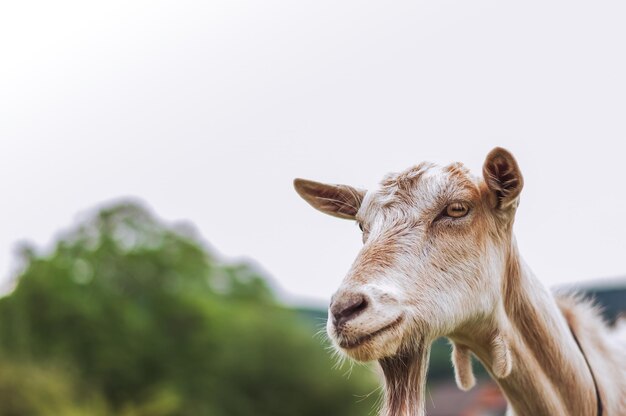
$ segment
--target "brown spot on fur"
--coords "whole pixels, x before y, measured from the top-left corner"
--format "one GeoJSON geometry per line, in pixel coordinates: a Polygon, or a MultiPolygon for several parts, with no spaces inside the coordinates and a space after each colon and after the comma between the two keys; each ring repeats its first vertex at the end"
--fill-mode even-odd
{"type": "Polygon", "coordinates": [[[357,281],[369,276],[377,270],[385,269],[391,267],[396,256],[399,251],[399,247],[396,241],[392,238],[384,239],[380,239],[374,242],[365,245],[361,252],[355,261],[351,275],[357,281]]]}

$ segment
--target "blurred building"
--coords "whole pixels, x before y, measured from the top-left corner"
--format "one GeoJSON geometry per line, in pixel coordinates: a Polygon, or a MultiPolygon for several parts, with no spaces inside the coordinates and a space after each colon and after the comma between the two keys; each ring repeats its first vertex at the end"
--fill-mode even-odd
{"type": "Polygon", "coordinates": [[[610,286],[600,287],[594,287],[590,286],[586,288],[580,289],[580,291],[590,298],[594,299],[597,305],[601,307],[603,316],[612,325],[620,315],[626,317],[626,277],[617,279],[612,280],[610,286]]]}
{"type": "Polygon", "coordinates": [[[485,380],[479,383],[472,389],[467,392],[460,391],[453,381],[447,381],[432,386],[427,393],[426,400],[426,414],[430,416],[504,416],[507,408],[507,403],[500,391],[498,386],[492,381],[485,380]]]}

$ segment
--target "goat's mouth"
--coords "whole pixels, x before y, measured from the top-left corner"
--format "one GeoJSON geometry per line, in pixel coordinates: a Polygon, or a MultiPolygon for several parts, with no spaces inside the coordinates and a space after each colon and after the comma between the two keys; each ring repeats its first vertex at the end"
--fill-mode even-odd
{"type": "Polygon", "coordinates": [[[364,335],[354,338],[345,338],[339,341],[338,343],[340,347],[346,350],[354,349],[363,345],[367,343],[382,334],[392,330],[400,326],[405,316],[401,315],[390,323],[386,325],[379,329],[364,335]]]}

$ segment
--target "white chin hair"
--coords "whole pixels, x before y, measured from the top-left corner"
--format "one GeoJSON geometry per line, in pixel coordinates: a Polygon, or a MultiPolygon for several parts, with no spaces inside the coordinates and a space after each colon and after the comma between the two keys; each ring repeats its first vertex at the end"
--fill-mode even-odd
{"type": "Polygon", "coordinates": [[[377,360],[382,358],[396,355],[401,345],[401,336],[393,331],[393,334],[382,334],[379,336],[372,339],[368,340],[357,346],[346,348],[340,346],[336,343],[336,348],[344,354],[354,360],[362,362],[377,360]]]}

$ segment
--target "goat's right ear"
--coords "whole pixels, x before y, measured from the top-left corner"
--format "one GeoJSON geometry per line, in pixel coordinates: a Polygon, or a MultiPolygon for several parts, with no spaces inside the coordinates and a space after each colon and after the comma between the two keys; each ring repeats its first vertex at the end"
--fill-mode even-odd
{"type": "Polygon", "coordinates": [[[316,209],[330,215],[341,218],[354,220],[366,192],[346,185],[337,185],[325,184],[298,178],[294,180],[294,187],[297,193],[307,202],[316,209]]]}

